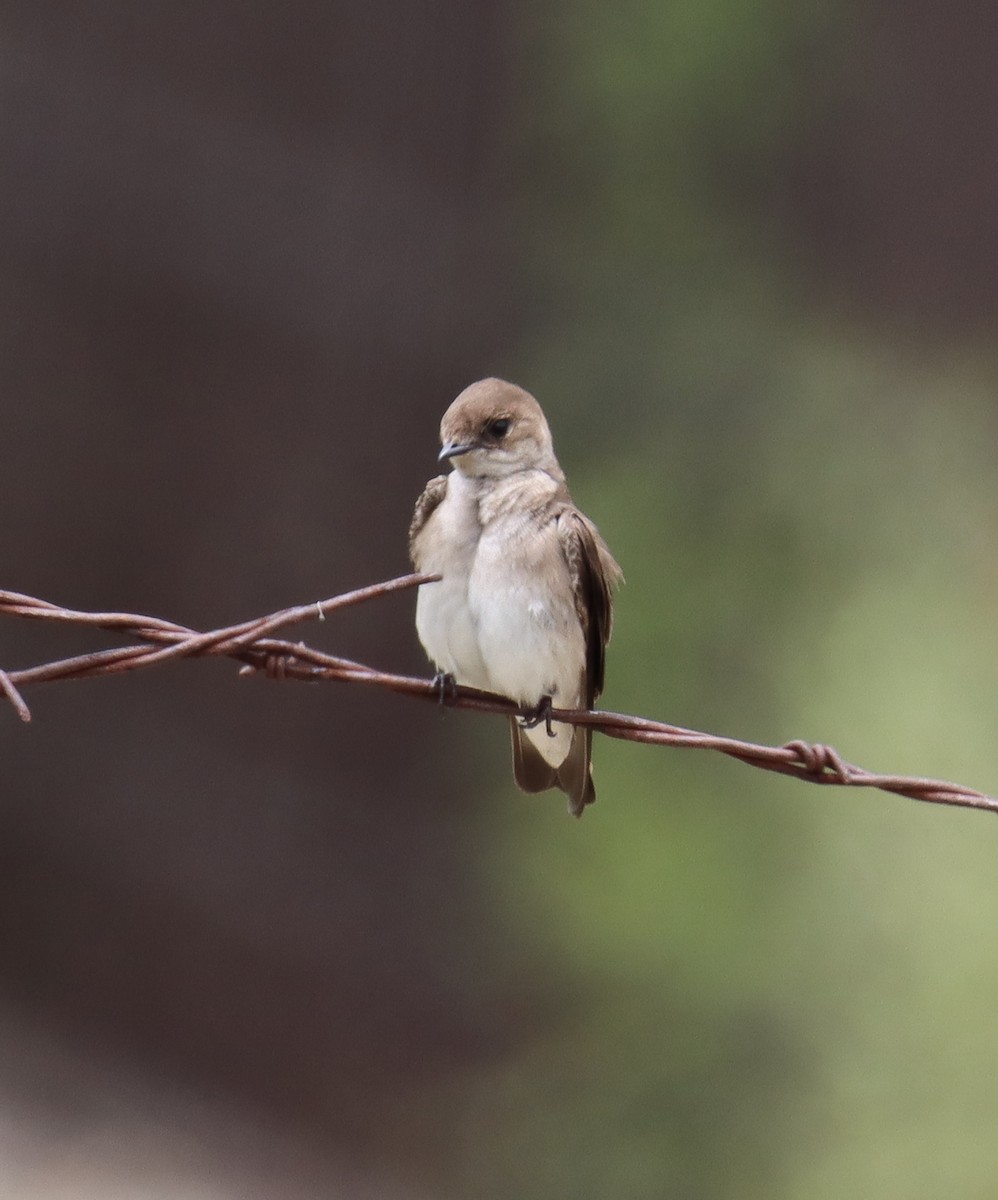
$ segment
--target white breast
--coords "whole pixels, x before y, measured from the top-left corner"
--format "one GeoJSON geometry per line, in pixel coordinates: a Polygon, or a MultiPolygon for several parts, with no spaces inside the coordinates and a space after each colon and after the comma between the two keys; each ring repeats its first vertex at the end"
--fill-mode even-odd
{"type": "MultiPolygon", "coordinates": [[[[556,706],[575,707],[582,701],[580,685],[585,663],[584,637],[575,608],[571,583],[553,523],[540,528],[521,515],[511,515],[491,524],[481,537],[470,576],[469,606],[475,617],[480,654],[494,690],[530,707],[535,705],[548,694],[556,706]]],[[[562,763],[572,742],[571,727],[554,725],[556,736],[549,738],[543,725],[527,734],[546,759],[555,765],[562,763]]]]}
{"type": "MultiPolygon", "coordinates": [[[[496,692],[527,706],[536,706],[543,696],[551,696],[556,707],[576,707],[584,701],[581,690],[586,650],[568,571],[553,520],[540,524],[518,504],[491,503],[485,528],[479,522],[480,495],[474,482],[456,471],[449,474],[447,493],[416,539],[414,550],[418,569],[442,574],[442,581],[419,588],[416,615],[417,632],[424,647],[439,669],[453,675],[459,683],[496,692]]],[[[549,738],[543,724],[527,735],[548,762],[559,766],[572,746],[572,727],[554,725],[555,736],[549,738]]],[[[501,500],[500,485],[492,484],[493,501],[501,500]]]]}
{"type": "Polygon", "coordinates": [[[419,587],[416,610],[417,633],[427,653],[440,670],[452,675],[461,684],[491,690],[491,684],[479,650],[476,621],[468,600],[469,580],[476,553],[480,533],[474,497],[460,474],[453,471],[448,477],[447,493],[417,538],[415,549],[418,568],[422,571],[442,574],[442,581],[419,587]]]}

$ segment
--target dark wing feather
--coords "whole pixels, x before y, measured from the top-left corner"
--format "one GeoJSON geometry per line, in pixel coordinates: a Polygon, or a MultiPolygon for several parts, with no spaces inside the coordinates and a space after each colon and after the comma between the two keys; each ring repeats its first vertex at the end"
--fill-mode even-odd
{"type": "Polygon", "coordinates": [[[576,608],[586,641],[586,704],[590,708],[603,689],[605,674],[605,650],[612,630],[612,590],[622,580],[622,573],[593,523],[574,507],[568,507],[558,516],[558,532],[563,553],[568,566],[574,592],[576,608]]]}
{"type": "Polygon", "coordinates": [[[416,540],[432,514],[444,498],[447,488],[447,475],[440,475],[430,480],[417,500],[409,529],[408,542],[410,558],[417,571],[421,568],[416,549],[416,540]]]}
{"type": "Polygon", "coordinates": [[[557,770],[547,762],[526,736],[516,717],[510,717],[510,723],[514,778],[519,789],[526,793],[535,793],[545,791],[555,786],[557,782],[557,770]]]}

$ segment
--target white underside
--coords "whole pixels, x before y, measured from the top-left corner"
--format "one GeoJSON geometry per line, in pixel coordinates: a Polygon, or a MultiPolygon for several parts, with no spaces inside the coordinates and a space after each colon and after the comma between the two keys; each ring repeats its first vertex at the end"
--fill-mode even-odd
{"type": "MultiPolygon", "coordinates": [[[[553,521],[544,527],[529,523],[522,514],[512,513],[492,522],[485,531],[469,520],[467,505],[461,505],[457,473],[449,476],[449,495],[433,515],[437,525],[431,546],[420,553],[420,570],[441,572],[442,581],[420,587],[415,620],[420,640],[439,670],[452,674],[459,683],[502,694],[525,706],[536,706],[544,696],[551,696],[556,707],[575,707],[583,701],[580,691],[585,659],[584,637],[575,608],[571,584],[553,521]]],[[[549,764],[559,766],[568,754],[573,736],[572,726],[553,724],[554,737],[549,737],[543,723],[525,734],[549,764]]]]}

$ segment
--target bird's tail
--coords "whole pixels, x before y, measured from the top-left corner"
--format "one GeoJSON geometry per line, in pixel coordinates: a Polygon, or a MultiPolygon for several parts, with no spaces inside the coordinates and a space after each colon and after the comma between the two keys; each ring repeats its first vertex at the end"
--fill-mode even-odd
{"type": "Polygon", "coordinates": [[[591,766],[591,729],[580,726],[575,728],[569,753],[560,765],[556,767],[547,762],[530,740],[516,718],[510,718],[514,778],[518,788],[527,793],[538,793],[557,787],[568,795],[569,810],[575,817],[580,817],[586,805],[594,803],[596,798],[591,766]]]}

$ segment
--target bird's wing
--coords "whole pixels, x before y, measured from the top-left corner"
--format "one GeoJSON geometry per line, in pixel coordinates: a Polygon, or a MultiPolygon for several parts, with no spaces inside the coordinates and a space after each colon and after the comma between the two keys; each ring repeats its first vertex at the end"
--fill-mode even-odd
{"type": "Polygon", "coordinates": [[[434,511],[444,498],[447,488],[447,475],[440,475],[430,480],[417,500],[409,529],[408,542],[410,558],[418,571],[420,567],[416,552],[416,540],[434,511]]]}
{"type": "Polygon", "coordinates": [[[560,543],[571,577],[576,608],[586,641],[586,703],[590,708],[603,689],[605,670],[605,650],[612,630],[612,590],[622,579],[622,572],[593,523],[573,506],[564,509],[558,516],[557,526],[560,543]]]}

